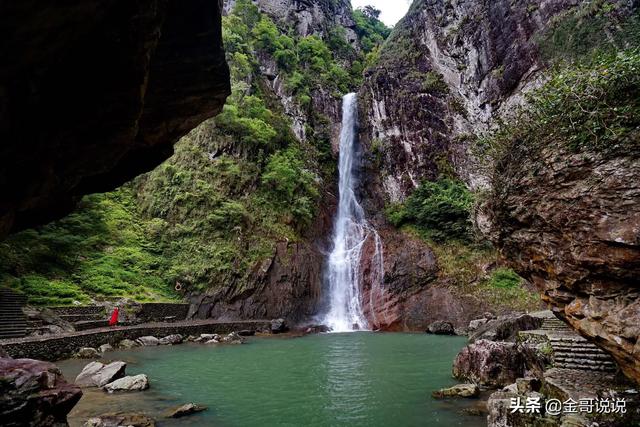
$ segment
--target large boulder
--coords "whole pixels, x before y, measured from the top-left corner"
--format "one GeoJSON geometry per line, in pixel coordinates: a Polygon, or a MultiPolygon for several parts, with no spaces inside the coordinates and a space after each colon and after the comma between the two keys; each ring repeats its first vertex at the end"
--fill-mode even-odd
{"type": "Polygon", "coordinates": [[[430,323],[427,329],[428,333],[439,335],[455,335],[454,327],[451,322],[441,321],[437,321],[430,323]]]}
{"type": "Polygon", "coordinates": [[[534,317],[527,314],[509,315],[501,316],[493,320],[488,320],[474,327],[474,332],[469,334],[469,341],[474,342],[481,339],[486,339],[494,341],[514,341],[519,331],[539,329],[543,322],[543,319],[539,317],[534,317]]]}
{"type": "Polygon", "coordinates": [[[221,2],[205,0],[139,0],[74,0],[44,5],[36,0],[5,2],[0,17],[3,39],[0,55],[11,60],[0,63],[0,157],[3,163],[0,174],[0,235],[45,222],[67,214],[83,194],[109,190],[158,165],[172,154],[173,143],[201,122],[219,113],[230,90],[230,79],[222,45],[221,26],[221,2]]]}
{"type": "Polygon", "coordinates": [[[118,391],[140,391],[145,390],[149,388],[149,384],[148,377],[144,374],[141,374],[133,376],[126,376],[118,379],[108,384],[104,385],[103,389],[110,393],[118,391]]]}
{"type": "Polygon", "coordinates": [[[288,328],[286,321],[282,318],[277,318],[279,319],[272,319],[270,325],[270,329],[272,333],[280,333],[285,332],[289,329],[288,328]]]}
{"type": "Polygon", "coordinates": [[[127,364],[121,361],[116,361],[106,365],[100,362],[94,361],[85,366],[81,372],[76,378],[75,383],[80,386],[85,387],[101,387],[115,380],[124,376],[127,364]]]}
{"type": "Polygon", "coordinates": [[[494,387],[501,387],[515,382],[517,378],[526,376],[532,372],[540,374],[544,366],[544,361],[535,349],[526,345],[504,342],[498,342],[486,340],[479,340],[463,348],[456,357],[453,367],[453,376],[460,380],[472,382],[476,384],[494,387]]]}
{"type": "Polygon", "coordinates": [[[67,425],[66,420],[67,415],[82,396],[82,392],[78,386],[66,382],[60,371],[54,364],[30,359],[22,359],[0,358],[0,424],[7,427],[16,426],[62,426],[67,425]]]}

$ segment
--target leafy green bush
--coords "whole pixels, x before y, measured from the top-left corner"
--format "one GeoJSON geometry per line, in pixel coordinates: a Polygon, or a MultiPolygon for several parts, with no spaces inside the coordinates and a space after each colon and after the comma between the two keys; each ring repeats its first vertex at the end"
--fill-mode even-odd
{"type": "Polygon", "coordinates": [[[498,288],[506,289],[518,287],[522,282],[522,278],[516,273],[511,269],[502,267],[494,270],[491,274],[488,282],[491,287],[498,288]]]}
{"type": "Polygon", "coordinates": [[[313,217],[315,202],[319,194],[317,187],[315,174],[306,168],[298,150],[291,148],[273,154],[269,159],[261,179],[267,189],[271,199],[277,202],[284,211],[290,210],[295,220],[307,225],[313,217]]]}
{"type": "Polygon", "coordinates": [[[485,156],[488,164],[493,166],[493,189],[503,189],[510,175],[518,172],[518,165],[524,157],[531,158],[548,144],[559,145],[574,152],[594,150],[598,152],[609,152],[615,150],[638,149],[638,128],[640,121],[640,53],[636,50],[617,53],[600,55],[587,64],[579,64],[557,71],[544,86],[530,96],[528,106],[507,123],[501,123],[496,131],[477,142],[478,152],[485,156]]]}
{"type": "Polygon", "coordinates": [[[473,196],[463,183],[454,179],[444,178],[434,182],[424,182],[409,196],[403,204],[390,205],[386,211],[389,221],[397,227],[407,224],[413,225],[435,241],[444,241],[454,239],[468,239],[470,235],[470,212],[473,201],[473,196]]]}

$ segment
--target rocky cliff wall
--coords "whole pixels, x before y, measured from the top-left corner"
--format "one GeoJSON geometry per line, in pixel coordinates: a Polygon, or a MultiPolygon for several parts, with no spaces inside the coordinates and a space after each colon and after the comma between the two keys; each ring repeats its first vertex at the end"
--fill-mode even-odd
{"type": "MultiPolygon", "coordinates": [[[[381,225],[386,221],[380,213],[386,204],[404,200],[422,180],[453,173],[473,188],[488,188],[492,183],[469,149],[470,141],[496,124],[497,117],[509,119],[528,91],[541,86],[550,74],[541,43],[549,30],[558,26],[565,32],[552,37],[568,38],[569,56],[586,52],[605,38],[615,50],[632,46],[615,32],[632,34],[634,30],[621,17],[635,13],[637,2],[537,1],[415,1],[408,15],[399,23],[381,53],[379,62],[367,72],[361,92],[361,141],[368,153],[368,172],[362,186],[366,208],[381,225]],[[568,16],[571,25],[562,25],[568,16]]],[[[543,292],[543,298],[559,316],[581,333],[612,354],[629,377],[638,379],[638,281],[637,154],[634,148],[614,152],[602,148],[576,152],[560,140],[555,140],[538,156],[511,157],[509,185],[493,189],[495,197],[480,223],[514,269],[543,292]]],[[[387,238],[386,263],[391,266],[405,254],[393,250],[393,241],[403,238],[392,233],[387,238]]],[[[442,288],[437,280],[424,278],[424,287],[408,299],[414,301],[427,292],[442,288]]],[[[401,312],[410,313],[400,304],[395,304],[401,312]]],[[[625,93],[634,93],[630,81],[625,93]]],[[[562,46],[551,45],[558,55],[562,46]]],[[[544,141],[550,130],[538,138],[544,141]]],[[[390,294],[402,294],[390,287],[390,294]]],[[[624,104],[629,112],[634,107],[624,104]]]]}
{"type": "Polygon", "coordinates": [[[229,92],[229,74],[222,47],[220,16],[221,3],[206,0],[167,1],[147,0],[138,2],[94,0],[58,3],[47,6],[31,1],[2,3],[0,15],[0,28],[5,35],[1,55],[11,59],[0,66],[0,157],[3,163],[0,172],[0,235],[54,219],[69,212],[82,194],[109,190],[154,167],[171,155],[173,143],[205,119],[219,112],[229,92]]]}

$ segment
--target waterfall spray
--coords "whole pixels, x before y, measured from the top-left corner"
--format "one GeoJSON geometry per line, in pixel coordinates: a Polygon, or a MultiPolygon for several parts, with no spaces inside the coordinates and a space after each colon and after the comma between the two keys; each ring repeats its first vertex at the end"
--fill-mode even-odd
{"type": "Polygon", "coordinates": [[[375,252],[370,260],[363,260],[373,263],[373,277],[378,283],[371,283],[370,304],[375,287],[380,293],[382,277],[382,247],[379,236],[373,227],[366,221],[364,212],[355,195],[355,190],[358,159],[358,151],[356,146],[357,116],[357,101],[356,94],[350,93],[343,97],[342,116],[342,124],[340,136],[339,169],[339,202],[333,230],[333,248],[328,258],[327,269],[327,277],[329,285],[329,310],[323,322],[335,332],[342,332],[369,328],[369,324],[363,313],[362,304],[362,282],[363,248],[368,239],[372,237],[375,247],[375,252]]]}

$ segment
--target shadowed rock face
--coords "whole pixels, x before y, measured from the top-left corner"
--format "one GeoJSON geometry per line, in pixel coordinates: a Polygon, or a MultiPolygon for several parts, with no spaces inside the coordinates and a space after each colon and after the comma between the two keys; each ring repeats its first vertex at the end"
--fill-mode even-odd
{"type": "MultiPolygon", "coordinates": [[[[548,147],[538,158],[525,160],[516,176],[510,177],[508,189],[498,198],[493,199],[487,210],[491,225],[491,237],[509,257],[514,267],[543,291],[543,299],[550,303],[555,313],[583,335],[610,353],[620,365],[625,374],[636,381],[640,382],[640,246],[640,154],[639,149],[608,153],[572,153],[557,147],[548,147]]],[[[636,141],[640,141],[640,134],[635,134],[636,141]]]]}
{"type": "Polygon", "coordinates": [[[83,394],[78,386],[67,383],[56,366],[50,363],[29,359],[20,359],[0,358],[0,376],[3,380],[0,384],[0,418],[5,426],[14,426],[31,425],[38,426],[67,425],[66,416],[83,394]]]}
{"type": "Polygon", "coordinates": [[[82,194],[109,190],[154,167],[172,154],[173,143],[203,120],[218,113],[230,91],[229,74],[222,47],[220,15],[220,3],[208,0],[106,0],[72,1],[47,5],[28,0],[17,2],[4,2],[0,9],[0,28],[4,34],[1,55],[7,59],[0,67],[0,160],[0,236],[68,214],[82,194]]]}

